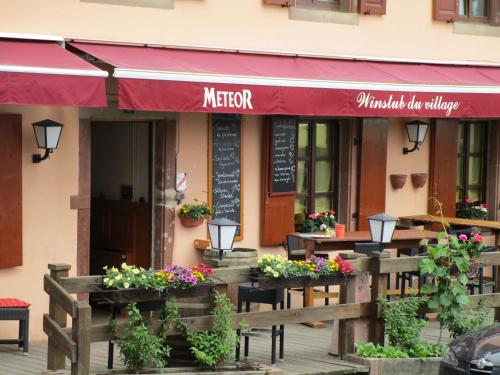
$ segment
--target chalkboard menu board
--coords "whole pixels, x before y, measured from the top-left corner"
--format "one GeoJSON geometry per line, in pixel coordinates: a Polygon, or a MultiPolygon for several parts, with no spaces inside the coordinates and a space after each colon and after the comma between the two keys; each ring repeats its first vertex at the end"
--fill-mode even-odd
{"type": "Polygon", "coordinates": [[[212,206],[213,212],[212,218],[226,218],[241,224],[237,234],[238,239],[241,239],[242,230],[241,223],[241,124],[241,119],[240,115],[221,114],[213,114],[212,119],[210,133],[210,153],[211,189],[210,193],[211,197],[210,201],[212,206]]]}
{"type": "Polygon", "coordinates": [[[297,127],[295,119],[273,119],[271,126],[270,149],[270,195],[283,195],[294,194],[296,191],[296,171],[297,149],[297,127]]]}

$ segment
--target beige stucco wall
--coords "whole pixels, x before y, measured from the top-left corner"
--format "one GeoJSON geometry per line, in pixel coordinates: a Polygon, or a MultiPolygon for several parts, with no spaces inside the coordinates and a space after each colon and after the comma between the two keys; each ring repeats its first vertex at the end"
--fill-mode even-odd
{"type": "MultiPolygon", "coordinates": [[[[23,126],[22,158],[23,178],[22,196],[23,234],[23,266],[0,270],[0,297],[9,297],[23,299],[31,303],[30,333],[32,338],[42,337],[42,314],[48,311],[48,297],[43,291],[43,275],[47,272],[47,263],[54,262],[71,264],[74,273],[76,268],[76,244],[77,222],[76,211],[70,210],[70,196],[78,194],[78,109],[55,107],[0,106],[0,113],[22,114],[23,126]],[[31,158],[32,153],[38,153],[31,123],[48,118],[64,124],[58,149],[46,160],[39,164],[33,164],[31,158]]],[[[3,338],[17,336],[17,325],[13,322],[0,321],[0,331],[3,338]]]]}
{"type": "Polygon", "coordinates": [[[429,173],[429,134],[426,135],[426,139],[418,151],[403,155],[402,150],[403,147],[413,148],[413,144],[409,144],[405,126],[405,119],[393,118],[389,118],[389,124],[387,154],[386,208],[386,212],[396,217],[406,215],[423,214],[427,212],[428,188],[428,180],[424,187],[418,189],[414,188],[411,179],[411,173],[429,173]],[[390,178],[390,174],[407,174],[407,179],[406,183],[402,189],[393,189],[391,185],[390,178]]]}
{"type": "MultiPolygon", "coordinates": [[[[289,10],[278,6],[265,6],[261,0],[176,0],[174,9],[164,9],[103,4],[73,0],[20,0],[16,1],[3,1],[0,16],[0,32],[56,34],[66,37],[189,45],[216,46],[239,49],[282,50],[326,54],[350,54],[372,56],[405,57],[428,59],[479,60],[500,61],[499,38],[454,33],[455,25],[432,21],[432,0],[400,0],[387,2],[387,15],[380,16],[353,15],[355,25],[350,25],[328,22],[299,21],[289,19],[289,10]]],[[[310,11],[304,18],[311,20],[328,20],[330,11],[317,13],[310,11]]]]}

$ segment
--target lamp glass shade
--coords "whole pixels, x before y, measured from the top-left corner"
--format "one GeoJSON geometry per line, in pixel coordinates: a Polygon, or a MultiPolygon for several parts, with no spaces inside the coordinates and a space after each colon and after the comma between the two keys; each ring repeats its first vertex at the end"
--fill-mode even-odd
{"type": "Polygon", "coordinates": [[[44,149],[57,149],[63,126],[63,124],[58,123],[49,119],[33,123],[33,127],[38,147],[44,149]]]}
{"type": "Polygon", "coordinates": [[[408,132],[408,138],[410,142],[421,144],[424,142],[427,130],[428,124],[424,122],[417,120],[410,122],[406,124],[407,134],[408,132]]]}
{"type": "Polygon", "coordinates": [[[372,242],[383,243],[390,243],[397,223],[397,219],[387,214],[381,213],[368,218],[372,242]]]}
{"type": "Polygon", "coordinates": [[[212,250],[213,249],[217,250],[232,251],[236,234],[239,224],[230,220],[224,218],[220,218],[211,221],[207,223],[208,227],[212,250]]]}

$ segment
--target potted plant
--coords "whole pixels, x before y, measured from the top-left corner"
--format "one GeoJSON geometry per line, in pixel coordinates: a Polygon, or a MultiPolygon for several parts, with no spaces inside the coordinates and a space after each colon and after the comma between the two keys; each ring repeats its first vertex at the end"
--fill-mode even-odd
{"type": "Polygon", "coordinates": [[[382,307],[382,317],[385,323],[385,331],[390,345],[380,345],[372,343],[361,343],[356,345],[356,354],[346,354],[342,359],[370,367],[370,375],[395,374],[417,375],[422,374],[438,374],[443,349],[441,345],[424,342],[419,339],[421,331],[428,323],[419,317],[419,310],[425,302],[424,298],[410,297],[391,303],[384,299],[379,300],[382,307]]]}
{"type": "Polygon", "coordinates": [[[483,203],[479,204],[480,203],[474,202],[471,197],[467,198],[465,206],[458,209],[455,215],[460,218],[472,219],[481,220],[485,220],[487,216],[488,212],[488,207],[487,203],[483,203]]]}
{"type": "Polygon", "coordinates": [[[279,255],[273,255],[267,254],[259,257],[257,269],[254,272],[253,276],[259,284],[259,287],[265,289],[273,289],[283,287],[289,288],[300,287],[309,287],[321,285],[331,285],[344,283],[346,279],[354,270],[351,264],[342,258],[336,256],[335,260],[331,260],[315,256],[314,255],[304,260],[293,261],[284,259],[279,255]]]}
{"type": "Polygon", "coordinates": [[[195,198],[195,203],[189,204],[183,204],[179,211],[179,217],[183,226],[189,228],[198,226],[202,224],[205,219],[212,214],[212,210],[206,202],[197,203],[199,202],[195,198]]]}
{"type": "Polygon", "coordinates": [[[326,212],[317,213],[313,213],[309,214],[307,218],[304,222],[302,226],[301,231],[306,232],[325,232],[325,234],[333,234],[334,228],[336,223],[335,212],[336,211],[330,210],[326,212]]]}

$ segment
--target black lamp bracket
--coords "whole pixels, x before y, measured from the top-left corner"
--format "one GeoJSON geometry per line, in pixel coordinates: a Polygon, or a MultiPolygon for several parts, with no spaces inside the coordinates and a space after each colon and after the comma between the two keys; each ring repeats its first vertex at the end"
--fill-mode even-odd
{"type": "Polygon", "coordinates": [[[417,150],[419,150],[420,143],[419,142],[415,142],[414,147],[410,149],[406,148],[405,146],[403,149],[403,154],[405,155],[409,153],[413,152],[417,150]]]}
{"type": "Polygon", "coordinates": [[[39,154],[34,154],[32,155],[32,159],[33,163],[39,163],[44,160],[46,160],[53,151],[53,149],[46,149],[44,155],[42,156],[39,154]]]}

